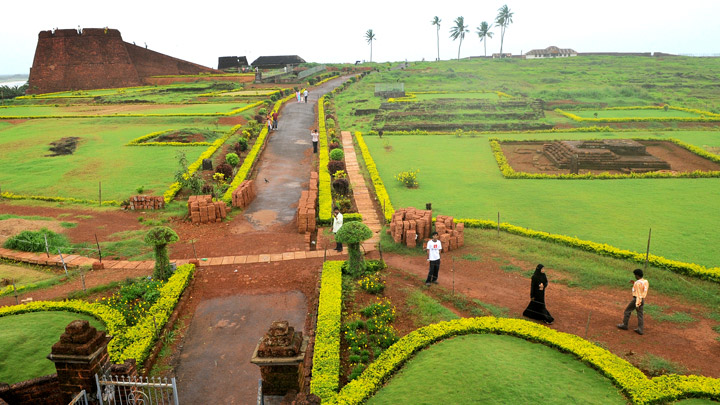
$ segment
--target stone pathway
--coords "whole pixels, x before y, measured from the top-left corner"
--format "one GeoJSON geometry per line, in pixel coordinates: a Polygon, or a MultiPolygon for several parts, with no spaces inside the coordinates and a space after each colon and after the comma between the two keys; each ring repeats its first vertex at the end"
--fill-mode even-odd
{"type": "Polygon", "coordinates": [[[354,199],[359,213],[362,215],[363,221],[373,232],[373,237],[366,241],[363,245],[364,250],[368,252],[376,249],[380,239],[380,233],[382,229],[382,225],[376,211],[372,197],[366,185],[364,177],[362,176],[353,144],[353,139],[350,131],[341,131],[341,138],[346,166],[346,171],[350,180],[352,187],[354,199]]]}

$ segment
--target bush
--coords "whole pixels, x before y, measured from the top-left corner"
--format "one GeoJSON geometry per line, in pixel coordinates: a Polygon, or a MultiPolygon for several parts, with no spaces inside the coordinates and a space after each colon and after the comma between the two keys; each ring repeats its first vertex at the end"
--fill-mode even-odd
{"type": "Polygon", "coordinates": [[[62,234],[58,234],[45,228],[35,231],[23,231],[18,234],[7,239],[3,245],[4,248],[29,252],[45,252],[45,236],[47,236],[48,247],[51,254],[56,254],[59,247],[64,253],[70,245],[68,238],[62,234]]]}
{"type": "Polygon", "coordinates": [[[149,230],[144,239],[145,243],[154,247],[155,251],[155,258],[156,262],[153,274],[153,279],[167,281],[172,274],[167,249],[168,244],[178,241],[179,239],[178,235],[170,228],[162,226],[158,226],[149,230]]]}
{"type": "Polygon", "coordinates": [[[373,294],[377,294],[382,292],[385,288],[385,281],[377,274],[372,274],[361,278],[357,283],[362,289],[369,293],[373,294]]]}
{"type": "Polygon", "coordinates": [[[372,237],[373,234],[369,227],[361,222],[350,222],[343,225],[337,233],[335,238],[337,242],[347,244],[348,248],[347,273],[353,277],[361,276],[365,272],[366,266],[363,255],[360,250],[360,244],[364,241],[372,237]]]}
{"type": "Polygon", "coordinates": [[[335,173],[340,170],[345,171],[346,167],[344,162],[342,161],[330,161],[327,166],[328,168],[329,173],[333,176],[335,176],[335,173]]]}
{"type": "Polygon", "coordinates": [[[233,167],[226,163],[223,163],[219,165],[216,168],[215,172],[217,173],[221,173],[223,174],[225,179],[232,179],[233,173],[233,167]]]}
{"type": "MultiPolygon", "coordinates": [[[[237,154],[233,153],[228,153],[225,157],[226,162],[233,167],[236,167],[240,160],[237,154]]],[[[224,177],[227,178],[229,177],[224,177]]]]}
{"type": "Polygon", "coordinates": [[[349,211],[352,207],[352,203],[350,199],[351,198],[343,197],[340,196],[335,199],[335,205],[343,214],[349,211]]]}
{"type": "Polygon", "coordinates": [[[404,171],[396,175],[395,178],[408,188],[417,188],[419,184],[417,178],[417,174],[419,171],[419,169],[416,170],[404,171]]]}
{"type": "Polygon", "coordinates": [[[265,108],[261,108],[260,110],[259,108],[258,115],[265,116],[267,115],[267,109],[265,108]]]}
{"type": "Polygon", "coordinates": [[[332,142],[329,144],[329,148],[330,150],[339,149],[341,148],[340,144],[336,142],[332,142]]]}
{"type": "Polygon", "coordinates": [[[344,158],[344,153],[342,149],[332,149],[329,154],[330,160],[337,161],[342,161],[344,158]]]}
{"type": "Polygon", "coordinates": [[[241,152],[245,152],[248,148],[248,143],[246,138],[242,137],[240,138],[239,138],[237,143],[235,146],[235,151],[238,156],[241,152]]]}
{"type": "Polygon", "coordinates": [[[338,194],[345,196],[348,195],[349,191],[349,182],[347,178],[336,178],[332,183],[332,187],[334,191],[338,194]]]}

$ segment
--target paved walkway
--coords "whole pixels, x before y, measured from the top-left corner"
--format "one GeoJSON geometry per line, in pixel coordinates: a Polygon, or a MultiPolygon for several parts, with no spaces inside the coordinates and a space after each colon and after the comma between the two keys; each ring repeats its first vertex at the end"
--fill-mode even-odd
{"type": "Polygon", "coordinates": [[[376,211],[372,197],[366,185],[365,180],[361,173],[353,144],[353,139],[350,131],[341,131],[341,138],[346,166],[346,171],[350,180],[352,187],[354,199],[359,213],[362,215],[363,221],[373,232],[374,236],[363,244],[364,251],[368,252],[376,249],[380,239],[380,232],[382,229],[382,225],[376,211]]]}
{"type": "Polygon", "coordinates": [[[310,90],[307,103],[290,100],[282,108],[277,130],[272,132],[259,164],[255,181],[258,189],[258,194],[251,204],[244,210],[243,214],[256,230],[264,230],[273,225],[286,225],[294,220],[302,190],[307,189],[311,164],[310,153],[312,148],[310,133],[316,121],[315,106],[319,98],[344,82],[347,78],[337,78],[310,90]]]}

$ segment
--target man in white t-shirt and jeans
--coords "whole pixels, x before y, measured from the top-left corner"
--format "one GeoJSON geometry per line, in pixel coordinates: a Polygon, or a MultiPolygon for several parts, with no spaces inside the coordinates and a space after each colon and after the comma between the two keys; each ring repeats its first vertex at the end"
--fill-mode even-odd
{"type": "Polygon", "coordinates": [[[438,275],[440,264],[440,251],[442,250],[442,246],[441,242],[437,239],[438,233],[433,231],[432,235],[432,239],[427,243],[426,248],[428,252],[429,272],[425,283],[427,287],[433,283],[437,284],[438,275]]]}

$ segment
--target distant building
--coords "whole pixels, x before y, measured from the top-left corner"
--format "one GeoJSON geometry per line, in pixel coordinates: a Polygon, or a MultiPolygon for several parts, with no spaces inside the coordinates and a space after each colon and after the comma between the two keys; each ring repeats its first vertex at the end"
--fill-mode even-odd
{"type": "Polygon", "coordinates": [[[222,70],[228,72],[235,72],[242,71],[250,67],[249,66],[246,56],[225,56],[223,57],[219,57],[218,64],[218,70],[222,70]]]}
{"type": "Polygon", "coordinates": [[[261,56],[256,59],[252,64],[252,68],[265,69],[276,69],[283,68],[287,66],[292,68],[297,66],[302,63],[306,63],[306,61],[297,55],[281,55],[279,56],[261,56]]]}
{"type": "Polygon", "coordinates": [[[512,54],[510,53],[493,53],[492,56],[493,59],[498,58],[508,58],[512,57],[512,54]]]}
{"type": "Polygon", "coordinates": [[[548,58],[571,57],[579,55],[575,50],[567,48],[559,48],[555,46],[551,46],[544,49],[538,49],[532,50],[526,53],[525,56],[526,59],[541,58],[548,58]]]}

